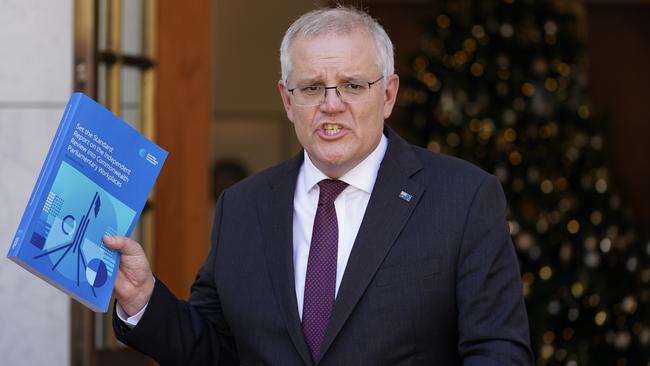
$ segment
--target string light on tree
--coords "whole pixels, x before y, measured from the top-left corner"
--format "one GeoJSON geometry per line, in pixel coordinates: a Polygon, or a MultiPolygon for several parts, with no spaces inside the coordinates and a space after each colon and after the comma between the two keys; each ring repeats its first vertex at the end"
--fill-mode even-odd
{"type": "Polygon", "coordinates": [[[524,0],[440,0],[437,16],[430,22],[419,53],[412,58],[412,78],[404,78],[400,99],[403,127],[422,145],[433,151],[455,155],[474,162],[500,179],[509,201],[508,219],[513,242],[519,255],[534,348],[539,365],[646,365],[650,355],[650,243],[641,239],[626,220],[625,205],[607,168],[603,122],[593,117],[589,103],[585,73],[584,46],[577,35],[575,15],[555,6],[561,2],[524,0]]]}

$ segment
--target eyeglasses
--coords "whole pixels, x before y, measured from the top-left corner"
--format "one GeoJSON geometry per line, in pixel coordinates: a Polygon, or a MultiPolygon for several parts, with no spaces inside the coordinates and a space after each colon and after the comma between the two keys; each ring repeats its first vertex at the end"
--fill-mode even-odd
{"type": "Polygon", "coordinates": [[[370,94],[369,91],[371,86],[383,79],[383,75],[374,81],[370,82],[347,82],[339,84],[335,86],[316,85],[298,86],[288,90],[294,97],[296,106],[314,106],[319,105],[325,101],[326,93],[328,89],[334,89],[338,97],[345,103],[357,103],[365,101],[370,94]]]}

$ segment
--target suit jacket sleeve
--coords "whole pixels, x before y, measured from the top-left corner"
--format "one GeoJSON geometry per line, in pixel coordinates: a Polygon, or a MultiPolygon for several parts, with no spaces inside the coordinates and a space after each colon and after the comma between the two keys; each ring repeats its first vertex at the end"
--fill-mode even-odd
{"type": "Polygon", "coordinates": [[[214,264],[223,208],[224,192],[217,205],[212,237],[212,247],[208,257],[199,271],[192,287],[191,295],[188,302],[180,300],[167,288],[160,279],[156,280],[154,291],[146,310],[136,327],[129,329],[114,313],[113,322],[115,334],[120,341],[154,358],[161,366],[172,365],[239,365],[234,341],[223,316],[217,291],[214,281],[214,264]]]}
{"type": "Polygon", "coordinates": [[[522,293],[522,286],[518,263],[505,218],[506,209],[504,193],[498,180],[493,175],[485,177],[475,194],[464,227],[464,232],[458,259],[457,286],[456,294],[458,307],[459,351],[464,365],[532,365],[533,361],[529,343],[528,323],[522,293]]]}

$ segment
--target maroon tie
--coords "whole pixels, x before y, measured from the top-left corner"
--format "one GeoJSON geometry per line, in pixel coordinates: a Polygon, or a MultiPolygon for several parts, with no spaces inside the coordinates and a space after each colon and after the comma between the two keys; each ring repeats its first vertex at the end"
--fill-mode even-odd
{"type": "Polygon", "coordinates": [[[326,179],[319,182],[320,194],[313,227],[305,282],[302,325],[305,338],[314,362],[318,362],[320,354],[320,348],[335,300],[336,277],[338,245],[338,226],[334,201],[339,194],[347,187],[347,183],[337,180],[326,179]]]}

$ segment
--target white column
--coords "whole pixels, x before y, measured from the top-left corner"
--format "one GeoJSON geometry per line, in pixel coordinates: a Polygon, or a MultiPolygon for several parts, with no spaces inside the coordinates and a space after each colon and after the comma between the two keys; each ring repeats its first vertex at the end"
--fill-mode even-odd
{"type": "Polygon", "coordinates": [[[73,38],[73,0],[0,0],[0,365],[70,365],[70,301],[68,297],[7,259],[6,254],[40,169],[72,88],[73,38]]]}

